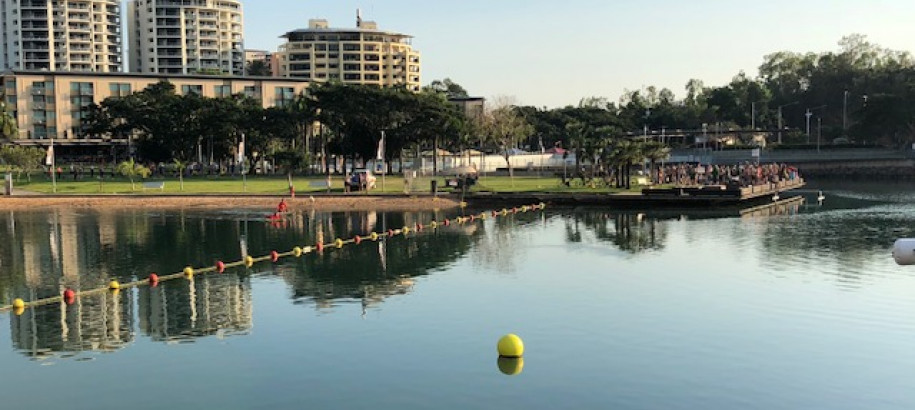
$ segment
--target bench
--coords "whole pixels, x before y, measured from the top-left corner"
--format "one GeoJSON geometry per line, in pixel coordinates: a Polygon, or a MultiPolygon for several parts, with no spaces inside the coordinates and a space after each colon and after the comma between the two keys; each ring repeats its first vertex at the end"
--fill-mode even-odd
{"type": "Polygon", "coordinates": [[[158,189],[164,191],[165,186],[165,182],[164,181],[160,181],[158,182],[143,182],[142,184],[142,188],[143,190],[152,189],[158,189]]]}
{"type": "Polygon", "coordinates": [[[323,189],[330,190],[333,184],[329,181],[323,180],[319,180],[321,181],[311,181],[309,182],[309,186],[313,188],[318,188],[323,189]]]}

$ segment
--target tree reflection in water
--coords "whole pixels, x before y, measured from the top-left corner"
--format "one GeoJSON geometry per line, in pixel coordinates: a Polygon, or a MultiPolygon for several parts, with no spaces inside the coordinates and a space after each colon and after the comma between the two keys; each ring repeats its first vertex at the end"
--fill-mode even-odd
{"type": "Polygon", "coordinates": [[[662,250],[667,237],[665,222],[655,217],[650,217],[645,214],[616,211],[588,210],[576,210],[564,215],[565,223],[566,238],[568,242],[578,243],[584,242],[587,236],[593,237],[595,241],[612,243],[619,249],[627,253],[636,254],[648,251],[662,250]]]}

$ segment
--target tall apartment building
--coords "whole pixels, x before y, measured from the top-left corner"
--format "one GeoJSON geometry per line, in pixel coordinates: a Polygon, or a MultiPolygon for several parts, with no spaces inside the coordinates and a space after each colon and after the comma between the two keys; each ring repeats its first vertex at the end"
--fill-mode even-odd
{"type": "Polygon", "coordinates": [[[298,77],[318,81],[336,80],[345,83],[390,86],[404,85],[410,90],[419,91],[421,78],[420,53],[412,48],[412,36],[398,33],[379,30],[376,23],[368,21],[363,22],[359,16],[356,29],[330,28],[326,20],[309,20],[309,28],[291,31],[282,36],[288,41],[279,48],[279,68],[281,77],[298,77]]]}
{"type": "Polygon", "coordinates": [[[0,16],[2,20],[2,49],[0,53],[0,61],[4,69],[55,71],[76,71],[117,72],[123,70],[120,7],[120,0],[1,0],[0,5],[0,16]]]}
{"type": "Polygon", "coordinates": [[[168,74],[220,73],[234,75],[243,75],[245,67],[243,40],[243,14],[241,1],[235,0],[133,0],[128,3],[128,31],[130,35],[130,70],[134,72],[168,74]]]}

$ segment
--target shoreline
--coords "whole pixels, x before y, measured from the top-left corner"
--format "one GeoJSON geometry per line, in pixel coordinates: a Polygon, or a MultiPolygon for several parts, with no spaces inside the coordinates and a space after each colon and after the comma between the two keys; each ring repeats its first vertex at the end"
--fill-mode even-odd
{"type": "Polygon", "coordinates": [[[0,197],[0,210],[29,210],[55,208],[73,208],[77,209],[102,208],[109,210],[113,208],[130,209],[260,209],[273,210],[281,199],[285,198],[290,210],[347,211],[423,211],[456,208],[460,206],[460,202],[449,196],[357,196],[329,196],[323,195],[290,197],[277,195],[260,195],[256,196],[230,195],[112,195],[108,196],[92,195],[69,196],[65,195],[25,195],[0,197]]]}

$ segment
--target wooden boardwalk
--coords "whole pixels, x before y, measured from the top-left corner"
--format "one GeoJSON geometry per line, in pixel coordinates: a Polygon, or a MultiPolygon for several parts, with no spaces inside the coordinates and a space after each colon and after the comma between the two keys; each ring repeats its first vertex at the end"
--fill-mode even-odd
{"type": "Polygon", "coordinates": [[[654,189],[648,188],[639,193],[623,193],[619,194],[599,193],[506,193],[500,194],[476,193],[467,197],[467,201],[475,206],[492,205],[510,205],[542,202],[555,205],[572,206],[603,206],[628,209],[683,208],[739,207],[760,205],[776,201],[786,192],[803,187],[806,182],[802,179],[744,187],[731,187],[720,185],[654,189]]]}

